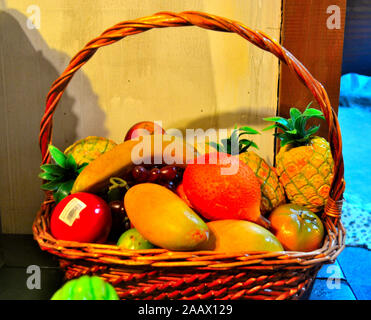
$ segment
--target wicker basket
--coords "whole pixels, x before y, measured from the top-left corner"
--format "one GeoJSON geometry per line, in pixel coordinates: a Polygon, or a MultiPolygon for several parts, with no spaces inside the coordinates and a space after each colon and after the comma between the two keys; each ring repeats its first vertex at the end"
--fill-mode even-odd
{"type": "Polygon", "coordinates": [[[219,31],[236,33],[262,49],[272,53],[287,65],[309,89],[322,109],[329,127],[329,140],[335,164],[334,175],[329,198],[322,217],[327,232],[323,245],[320,249],[310,252],[295,252],[291,251],[267,253],[261,252],[239,252],[226,254],[207,251],[193,252],[173,252],[163,249],[137,250],[133,251],[121,249],[114,245],[75,242],[56,240],[51,234],[49,228],[50,215],[53,208],[54,202],[51,194],[47,192],[33,225],[34,236],[42,250],[46,250],[59,258],[61,268],[65,271],[66,280],[86,274],[98,275],[114,285],[121,299],[299,299],[310,285],[323,264],[334,261],[344,247],[345,233],[341,220],[342,199],[345,186],[341,136],[337,116],[332,108],[325,89],[291,53],[261,32],[251,30],[239,22],[200,12],[183,12],[178,14],[162,12],[155,15],[134,20],[122,22],[108,29],[100,36],[91,41],[73,57],[63,74],[53,83],[47,98],[46,110],[41,122],[39,140],[42,156],[42,164],[51,162],[47,146],[51,141],[53,114],[61,97],[73,75],[92,57],[99,48],[116,42],[127,36],[139,33],[155,28],[193,26],[219,31]]]}

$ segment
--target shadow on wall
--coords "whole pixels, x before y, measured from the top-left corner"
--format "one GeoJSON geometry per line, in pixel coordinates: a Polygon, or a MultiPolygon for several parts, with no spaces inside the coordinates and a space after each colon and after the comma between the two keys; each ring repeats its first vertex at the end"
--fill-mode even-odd
{"type": "MultiPolygon", "coordinates": [[[[62,52],[51,50],[42,38],[38,30],[27,28],[27,17],[15,10],[0,11],[0,150],[1,157],[0,168],[0,210],[2,221],[2,232],[7,233],[31,233],[31,227],[33,220],[43,198],[43,194],[40,189],[41,181],[38,176],[41,159],[38,143],[40,121],[44,111],[46,96],[52,83],[62,72],[69,62],[70,58],[62,52]]],[[[79,124],[79,111],[80,103],[78,99],[82,90],[84,99],[83,104],[88,105],[91,112],[99,115],[101,123],[96,125],[95,132],[90,134],[105,135],[104,124],[105,115],[98,105],[98,100],[91,88],[89,81],[80,70],[71,82],[69,86],[76,88],[69,89],[64,93],[54,117],[53,138],[53,144],[63,150],[78,138],[76,129],[79,124]]]]}

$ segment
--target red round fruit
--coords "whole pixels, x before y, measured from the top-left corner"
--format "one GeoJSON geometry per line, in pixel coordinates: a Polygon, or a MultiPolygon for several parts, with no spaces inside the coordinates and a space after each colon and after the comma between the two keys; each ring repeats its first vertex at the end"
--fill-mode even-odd
{"type": "Polygon", "coordinates": [[[165,166],[160,169],[160,176],[163,181],[171,181],[176,179],[178,175],[177,168],[177,167],[169,165],[167,166],[165,166]]]}
{"type": "Polygon", "coordinates": [[[138,182],[146,182],[149,177],[149,171],[143,166],[138,166],[140,165],[133,167],[132,174],[133,178],[138,182]]]}
{"type": "Polygon", "coordinates": [[[139,137],[145,135],[161,134],[165,134],[165,131],[161,126],[154,122],[150,121],[145,121],[137,123],[130,128],[127,133],[124,140],[125,141],[139,137]]]}
{"type": "Polygon", "coordinates": [[[54,209],[51,216],[50,226],[52,235],[57,239],[70,241],[85,242],[102,243],[106,241],[112,225],[112,219],[110,209],[107,203],[101,198],[93,194],[82,192],[79,193],[71,194],[59,202],[54,209]]]}
{"type": "Polygon", "coordinates": [[[156,167],[155,167],[151,169],[149,175],[148,182],[154,182],[158,180],[160,176],[160,169],[156,167]]]}

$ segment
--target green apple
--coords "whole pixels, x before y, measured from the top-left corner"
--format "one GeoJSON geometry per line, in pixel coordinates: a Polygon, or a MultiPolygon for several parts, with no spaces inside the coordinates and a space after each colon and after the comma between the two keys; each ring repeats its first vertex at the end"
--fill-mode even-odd
{"type": "Polygon", "coordinates": [[[122,234],[119,239],[117,243],[117,245],[126,249],[135,250],[145,249],[149,249],[154,248],[154,245],[144,238],[135,228],[131,228],[122,234]]]}

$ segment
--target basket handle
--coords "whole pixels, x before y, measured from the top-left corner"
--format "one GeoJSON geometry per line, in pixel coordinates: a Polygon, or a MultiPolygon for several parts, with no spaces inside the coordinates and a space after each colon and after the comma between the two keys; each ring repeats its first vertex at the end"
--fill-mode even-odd
{"type": "Polygon", "coordinates": [[[341,133],[337,117],[331,105],[326,91],[320,82],[316,80],[302,64],[287,50],[262,32],[252,30],[238,22],[206,13],[191,11],[180,13],[160,12],[151,16],[141,18],[134,20],[121,22],[106,30],[98,37],[87,43],[71,60],[64,72],[53,83],[47,97],[45,113],[41,119],[39,141],[42,157],[42,164],[50,162],[48,147],[52,140],[53,115],[64,91],[75,72],[81,68],[95,53],[99,48],[116,42],[125,37],[156,28],[188,26],[194,26],[217,31],[236,33],[258,47],[275,55],[291,69],[311,92],[321,108],[329,128],[329,140],[334,161],[334,177],[330,191],[330,198],[325,209],[325,214],[336,219],[340,217],[343,193],[345,188],[341,133]]]}

